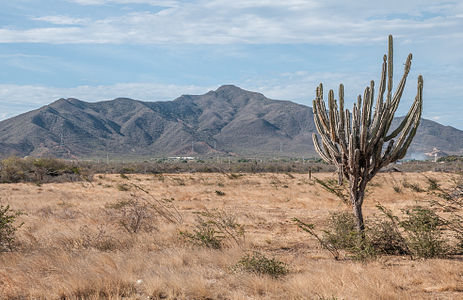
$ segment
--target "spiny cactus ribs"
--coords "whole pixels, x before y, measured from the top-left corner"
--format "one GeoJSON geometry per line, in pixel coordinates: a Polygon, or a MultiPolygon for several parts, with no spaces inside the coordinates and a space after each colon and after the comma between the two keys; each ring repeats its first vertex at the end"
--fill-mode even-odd
{"type": "Polygon", "coordinates": [[[359,95],[357,101],[353,106],[352,114],[348,109],[344,109],[344,86],[340,83],[339,92],[339,104],[334,98],[334,91],[330,90],[328,96],[328,112],[325,105],[322,83],[316,90],[316,98],[313,102],[314,121],[318,132],[321,138],[321,144],[315,132],[313,136],[314,147],[325,162],[336,165],[338,171],[340,185],[344,178],[348,180],[350,191],[350,198],[357,221],[357,230],[364,231],[364,225],[361,207],[363,203],[366,185],[376,174],[383,167],[404,157],[419,126],[422,110],[423,77],[419,74],[415,100],[409,111],[399,126],[391,132],[390,127],[401,98],[409,71],[411,66],[412,54],[408,55],[405,65],[404,73],[394,93],[392,93],[393,77],[393,37],[389,34],[388,49],[388,54],[384,56],[377,100],[373,112],[374,81],[365,89],[363,97],[359,95]],[[386,99],[383,98],[387,89],[386,99]]]}

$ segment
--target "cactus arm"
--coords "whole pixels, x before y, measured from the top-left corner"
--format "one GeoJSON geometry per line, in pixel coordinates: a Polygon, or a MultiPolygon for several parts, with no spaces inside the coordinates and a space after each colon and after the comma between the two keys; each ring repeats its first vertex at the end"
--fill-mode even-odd
{"type": "MultiPolygon", "coordinates": [[[[390,120],[387,127],[386,126],[385,131],[386,135],[388,131],[392,122],[393,117],[398,107],[405,85],[411,65],[412,54],[410,53],[405,64],[404,73],[396,91],[393,98],[391,106],[391,111],[390,120]]],[[[387,138],[384,140],[387,141],[391,138],[395,137],[395,135],[390,135],[389,139],[387,138]]]]}
{"type": "Polygon", "coordinates": [[[392,99],[391,99],[393,83],[393,39],[392,35],[389,35],[388,40],[388,48],[387,67],[388,71],[387,73],[388,77],[387,86],[387,94],[386,103],[388,103],[387,107],[389,107],[389,105],[392,99]]]}
{"type": "Polygon", "coordinates": [[[329,155],[322,150],[318,141],[317,135],[314,133],[313,132],[312,136],[315,149],[317,152],[325,162],[330,163],[332,163],[331,158],[330,160],[329,155]]]}
{"type": "Polygon", "coordinates": [[[372,125],[370,129],[370,136],[371,136],[370,140],[374,139],[376,136],[379,129],[381,118],[383,114],[382,112],[383,108],[383,100],[386,84],[387,65],[386,60],[387,62],[387,57],[388,56],[384,55],[383,60],[381,76],[378,94],[375,109],[372,125]]]}
{"type": "Polygon", "coordinates": [[[413,111],[408,119],[408,121],[398,140],[396,148],[392,155],[391,154],[393,161],[404,157],[409,146],[412,140],[415,135],[420,122],[422,111],[422,96],[423,80],[421,74],[418,79],[418,84],[417,93],[413,107],[413,111]]]}
{"type": "Polygon", "coordinates": [[[330,131],[330,137],[333,142],[337,142],[336,127],[336,111],[337,111],[334,98],[334,94],[333,90],[330,90],[329,93],[329,111],[330,131]]]}

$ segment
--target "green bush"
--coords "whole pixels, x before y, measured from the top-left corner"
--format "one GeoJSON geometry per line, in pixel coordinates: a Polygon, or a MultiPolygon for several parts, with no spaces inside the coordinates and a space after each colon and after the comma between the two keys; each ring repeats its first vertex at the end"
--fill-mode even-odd
{"type": "Polygon", "coordinates": [[[356,222],[354,216],[348,212],[343,212],[341,213],[335,213],[331,214],[328,224],[328,228],[324,232],[323,240],[325,244],[330,244],[333,248],[347,251],[351,257],[357,260],[363,260],[372,257],[376,255],[375,249],[373,248],[369,238],[356,230],[356,222]]]}
{"type": "Polygon", "coordinates": [[[376,205],[382,215],[370,219],[366,226],[364,233],[359,233],[355,227],[355,220],[352,214],[346,212],[342,213],[335,213],[331,215],[326,228],[320,237],[315,231],[314,225],[305,223],[297,219],[293,219],[299,227],[316,238],[324,249],[329,251],[337,260],[341,250],[346,252],[352,259],[363,260],[383,255],[408,255],[412,257],[428,258],[445,257],[454,254],[461,253],[462,247],[463,228],[460,224],[462,219],[458,218],[449,220],[443,218],[430,208],[420,206],[416,206],[404,211],[401,217],[396,216],[389,210],[380,205],[376,205]],[[458,245],[450,246],[455,244],[455,237],[458,245]]]}
{"type": "Polygon", "coordinates": [[[2,160],[0,163],[0,183],[32,182],[40,183],[47,182],[57,182],[83,180],[88,180],[90,176],[74,163],[66,162],[62,160],[50,158],[19,158],[14,156],[2,160]]]}
{"type": "Polygon", "coordinates": [[[277,278],[287,274],[289,272],[287,264],[278,260],[274,258],[267,258],[264,254],[257,252],[253,252],[252,255],[248,254],[242,257],[238,263],[234,267],[235,270],[240,270],[252,273],[268,275],[272,277],[277,278]]]}
{"type": "Polygon", "coordinates": [[[2,182],[11,183],[18,182],[24,180],[26,176],[27,169],[25,161],[17,157],[11,157],[1,161],[0,176],[2,182]]]}
{"type": "Polygon", "coordinates": [[[202,218],[198,217],[197,219],[197,223],[193,231],[194,232],[180,231],[180,235],[184,236],[187,239],[192,243],[196,245],[214,249],[222,249],[222,241],[226,237],[216,230],[216,228],[209,223],[203,220],[202,218]]]}
{"type": "Polygon", "coordinates": [[[22,213],[18,211],[11,210],[9,205],[4,206],[0,204],[0,252],[9,251],[13,251],[15,244],[15,233],[23,224],[15,225],[16,220],[18,216],[22,215],[22,213]]]}
{"type": "Polygon", "coordinates": [[[429,258],[445,256],[449,250],[449,247],[444,240],[443,234],[448,222],[439,216],[429,208],[425,208],[420,206],[417,206],[405,211],[406,217],[399,223],[407,237],[407,242],[408,246],[414,255],[425,258],[429,258]]]}
{"type": "Polygon", "coordinates": [[[431,191],[440,190],[440,185],[439,185],[437,180],[436,179],[427,177],[428,187],[428,191],[431,191]]]}
{"type": "Polygon", "coordinates": [[[377,255],[411,255],[407,242],[401,233],[400,227],[398,223],[398,218],[385,208],[377,204],[377,208],[383,213],[384,218],[373,219],[367,228],[368,242],[374,250],[377,255]]]}

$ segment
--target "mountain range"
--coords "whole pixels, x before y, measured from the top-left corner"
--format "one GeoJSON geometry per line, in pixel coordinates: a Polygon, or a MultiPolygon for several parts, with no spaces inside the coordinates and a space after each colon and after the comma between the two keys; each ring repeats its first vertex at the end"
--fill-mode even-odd
{"type": "MultiPolygon", "coordinates": [[[[316,156],[312,142],[312,133],[316,131],[313,119],[312,108],[294,102],[268,99],[260,93],[248,91],[232,85],[225,85],[203,95],[184,95],[172,101],[146,102],[123,98],[99,102],[86,102],[71,98],[58,100],[40,108],[0,122],[0,156],[5,157],[10,155],[27,156],[49,156],[67,158],[93,158],[111,156],[126,157],[204,156],[211,155],[264,156],[280,156],[305,157],[316,156]]],[[[423,118],[409,152],[409,156],[422,155],[436,148],[450,154],[463,154],[463,131],[428,120],[423,118]]],[[[399,122],[401,118],[396,118],[394,122],[399,122]]]]}

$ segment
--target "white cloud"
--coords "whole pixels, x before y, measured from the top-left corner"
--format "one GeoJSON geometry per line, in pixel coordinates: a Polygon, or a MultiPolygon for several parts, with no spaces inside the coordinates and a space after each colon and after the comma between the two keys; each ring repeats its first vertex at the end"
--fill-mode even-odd
{"type": "Polygon", "coordinates": [[[0,84],[0,120],[8,118],[40,107],[48,104],[60,98],[76,98],[85,101],[93,102],[105,100],[110,100],[120,97],[125,97],[145,101],[159,101],[172,100],[183,94],[203,94],[218,87],[205,87],[190,85],[160,84],[155,83],[120,83],[112,85],[88,86],[88,85],[69,88],[64,88],[36,85],[28,85],[0,84]]]}
{"type": "Polygon", "coordinates": [[[205,87],[190,85],[160,84],[156,83],[118,83],[113,85],[104,85],[92,86],[86,85],[69,88],[62,88],[38,85],[28,85],[0,84],[0,104],[17,103],[24,103],[28,105],[45,105],[60,98],[76,98],[81,100],[94,102],[97,101],[113,99],[119,97],[126,97],[139,100],[154,101],[172,100],[177,97],[183,94],[205,93],[214,87],[205,87]]]}
{"type": "Polygon", "coordinates": [[[87,19],[81,18],[74,18],[66,16],[46,16],[42,17],[37,17],[32,19],[38,21],[43,21],[49,23],[59,25],[82,25],[87,23],[91,20],[87,19]]]}
{"type": "Polygon", "coordinates": [[[68,0],[68,2],[71,2],[76,3],[82,5],[94,5],[98,6],[110,4],[147,4],[155,6],[165,6],[169,7],[178,5],[178,1],[160,0],[68,0]]]}
{"type": "Polygon", "coordinates": [[[433,39],[448,39],[453,36],[460,36],[463,25],[463,18],[457,17],[463,13],[463,6],[455,3],[437,3],[431,0],[389,1],[387,5],[380,5],[361,0],[350,3],[335,1],[311,1],[293,0],[281,1],[261,0],[247,1],[243,0],[229,1],[225,0],[171,1],[139,0],[71,0],[82,5],[127,4],[143,3],[166,8],[158,12],[141,11],[120,16],[113,16],[91,21],[77,18],[60,16],[44,16],[35,18],[54,24],[71,26],[63,28],[33,28],[22,30],[10,28],[2,28],[0,34],[0,42],[6,43],[21,42],[66,43],[122,43],[145,44],[186,43],[198,44],[263,43],[305,43],[328,44],[349,44],[383,42],[386,35],[391,33],[404,40],[419,41],[433,39]]]}

